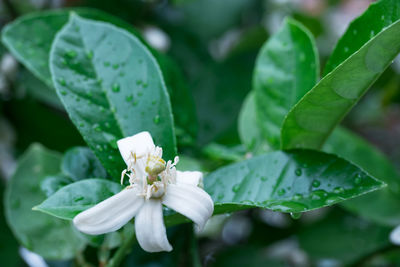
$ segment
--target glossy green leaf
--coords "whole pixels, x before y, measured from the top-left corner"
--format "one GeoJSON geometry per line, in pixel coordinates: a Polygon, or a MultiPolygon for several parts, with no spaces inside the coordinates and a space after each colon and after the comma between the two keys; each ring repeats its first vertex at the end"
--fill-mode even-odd
{"type": "Polygon", "coordinates": [[[261,152],[266,152],[270,150],[270,147],[265,139],[264,139],[257,121],[256,108],[254,96],[255,96],[252,90],[247,96],[243,103],[242,107],[240,111],[238,122],[238,130],[241,142],[245,145],[247,149],[257,154],[261,152]]]}
{"type": "Polygon", "coordinates": [[[40,190],[40,184],[46,176],[57,174],[60,170],[60,155],[50,151],[38,145],[33,145],[20,159],[16,170],[8,185],[5,197],[5,201],[6,217],[9,225],[19,242],[28,249],[39,254],[47,259],[69,259],[74,257],[76,253],[82,249],[84,245],[83,239],[76,231],[70,223],[32,210],[32,207],[42,202],[47,196],[40,190]]]}
{"type": "Polygon", "coordinates": [[[73,182],[74,180],[62,174],[56,174],[58,175],[53,175],[45,177],[41,183],[40,186],[41,189],[45,194],[48,198],[50,196],[63,187],[73,182]]]}
{"type": "Polygon", "coordinates": [[[46,86],[28,76],[20,78],[26,81],[28,77],[31,81],[22,82],[22,86],[26,88],[28,92],[37,98],[56,107],[63,107],[53,89],[53,85],[49,68],[49,60],[51,45],[56,33],[68,22],[69,12],[73,10],[81,16],[92,19],[108,22],[125,29],[133,34],[143,42],[151,51],[159,63],[164,76],[168,91],[171,96],[171,100],[178,129],[180,143],[185,144],[191,143],[196,135],[197,129],[196,117],[193,98],[180,70],[179,66],[165,54],[160,53],[149,46],[143,41],[140,34],[128,23],[118,18],[95,9],[83,8],[76,8],[72,9],[67,9],[44,11],[33,13],[19,18],[5,27],[2,33],[3,42],[18,60],[23,64],[39,79],[48,85],[46,86]],[[33,34],[35,38],[29,38],[33,34]]]}
{"type": "Polygon", "coordinates": [[[79,213],[89,208],[107,198],[121,191],[123,187],[117,183],[103,179],[86,179],[68,185],[62,188],[48,198],[39,205],[34,208],[34,209],[62,219],[70,220],[79,213]]]}
{"type": "Polygon", "coordinates": [[[393,165],[382,152],[355,134],[343,128],[337,128],[328,139],[323,148],[324,151],[338,155],[352,162],[366,171],[375,177],[387,183],[388,186],[381,190],[373,192],[349,201],[343,202],[342,205],[350,211],[354,212],[367,219],[380,224],[394,226],[400,224],[400,176],[393,165]]]}
{"type": "Polygon", "coordinates": [[[286,19],[278,32],[271,36],[261,49],[256,62],[253,79],[253,88],[255,96],[256,112],[259,126],[264,137],[272,147],[279,149],[280,145],[280,130],[285,117],[289,111],[316,83],[318,79],[319,69],[319,64],[318,55],[313,37],[306,28],[299,23],[291,19],[286,19]]]}
{"type": "Polygon", "coordinates": [[[62,172],[76,181],[79,180],[89,178],[107,178],[107,173],[99,161],[95,156],[93,152],[89,148],[83,147],[75,147],[66,151],[62,159],[61,168],[62,172]]]}
{"type": "Polygon", "coordinates": [[[370,254],[389,245],[389,241],[388,236],[390,232],[391,228],[382,227],[356,217],[338,211],[330,214],[320,222],[310,225],[299,231],[299,239],[300,247],[309,255],[312,260],[334,259],[338,266],[349,266],[348,264],[354,263],[361,258],[370,254]]]}
{"type": "Polygon", "coordinates": [[[351,22],[345,33],[343,35],[338,42],[326,64],[324,71],[324,75],[328,74],[355,52],[357,52],[361,47],[394,22],[400,19],[400,2],[396,0],[380,0],[373,3],[370,6],[360,17],[351,22]]]}
{"type": "MultiPolygon", "coordinates": [[[[282,149],[299,148],[310,148],[317,149],[321,147],[329,135],[336,126],[392,61],[400,51],[400,21],[397,21],[392,24],[380,32],[341,64],[327,75],[312,89],[291,109],[284,122],[281,133],[282,137],[282,149]]],[[[363,27],[369,27],[366,22],[363,27]]]]}
{"type": "Polygon", "coordinates": [[[129,33],[110,24],[88,20],[72,15],[70,21],[57,35],[53,43],[50,60],[50,67],[56,89],[71,119],[82,135],[108,172],[116,179],[125,167],[116,145],[116,141],[121,138],[132,135],[145,130],[151,133],[156,144],[162,147],[166,159],[172,159],[176,152],[174,130],[169,97],[159,68],[157,63],[146,47],[142,45],[138,39],[129,33]]]}
{"type": "MultiPolygon", "coordinates": [[[[56,34],[68,20],[70,9],[54,10],[42,12],[35,12],[28,15],[19,17],[19,18],[5,27],[2,32],[2,41],[6,46],[18,60],[48,86],[53,88],[49,67],[49,60],[51,45],[56,34]]],[[[133,30],[130,25],[105,13],[98,10],[86,8],[78,8],[73,10],[80,15],[86,17],[97,20],[108,21],[119,26],[129,28],[133,30]]]]}
{"type": "Polygon", "coordinates": [[[207,176],[204,180],[205,189],[212,196],[217,213],[244,208],[242,206],[268,208],[276,211],[289,212],[302,212],[330,205],[373,191],[382,187],[383,183],[368,175],[354,165],[336,156],[315,151],[307,150],[294,150],[287,152],[278,151],[254,157],[248,160],[221,168],[207,176]]]}

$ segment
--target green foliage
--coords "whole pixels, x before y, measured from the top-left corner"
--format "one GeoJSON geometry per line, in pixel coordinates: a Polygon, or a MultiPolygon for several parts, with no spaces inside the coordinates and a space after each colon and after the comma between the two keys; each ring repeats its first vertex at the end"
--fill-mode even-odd
{"type": "Polygon", "coordinates": [[[215,203],[215,208],[217,213],[241,209],[248,207],[260,207],[285,212],[302,212],[330,205],[373,191],[382,187],[383,183],[368,175],[352,164],[335,156],[320,152],[304,150],[296,150],[288,152],[273,152],[262,155],[221,168],[207,176],[204,182],[206,191],[211,195],[215,203]]]}
{"type": "Polygon", "coordinates": [[[286,19],[278,32],[271,36],[261,49],[256,62],[253,79],[253,86],[256,109],[256,114],[263,137],[274,148],[279,149],[280,145],[280,131],[284,118],[293,105],[295,104],[314,86],[318,79],[319,69],[319,62],[313,36],[302,25],[291,19],[286,19]]]}
{"type": "Polygon", "coordinates": [[[356,217],[345,214],[342,212],[332,212],[323,220],[302,229],[299,234],[299,240],[301,248],[304,249],[313,260],[334,259],[337,264],[346,265],[353,264],[370,253],[388,247],[389,243],[388,236],[391,228],[382,227],[356,217]]]}
{"type": "Polygon", "coordinates": [[[71,220],[79,213],[89,208],[107,198],[121,191],[122,187],[120,184],[103,179],[86,179],[68,185],[62,188],[52,195],[39,205],[34,208],[36,210],[41,211],[62,219],[71,220]]]}
{"type": "MultiPolygon", "coordinates": [[[[281,132],[283,149],[298,148],[306,148],[319,149],[326,140],[332,131],[342,119],[364,94],[375,80],[377,79],[398,54],[400,50],[400,21],[397,20],[375,35],[358,50],[349,57],[328,74],[291,109],[284,122],[281,132]]],[[[365,27],[365,23],[363,23],[360,27],[365,27]]]]}
{"type": "Polygon", "coordinates": [[[66,175],[74,180],[79,180],[89,178],[96,178],[94,177],[102,178],[106,178],[107,174],[105,170],[99,161],[91,150],[85,147],[75,147],[66,151],[62,159],[61,168],[62,172],[66,175]]]}
{"type": "Polygon", "coordinates": [[[172,159],[176,152],[173,122],[168,94],[159,68],[157,63],[146,47],[141,44],[139,40],[127,32],[105,23],[91,21],[72,15],[70,21],[57,35],[53,43],[50,60],[51,70],[55,87],[71,119],[82,135],[108,172],[116,179],[125,165],[119,154],[116,143],[118,139],[146,130],[151,132],[156,144],[164,148],[165,158],[172,159]]]}
{"type": "Polygon", "coordinates": [[[388,184],[383,190],[379,190],[352,200],[342,203],[347,209],[356,213],[369,220],[385,225],[395,226],[400,223],[400,213],[397,211],[400,204],[400,176],[392,163],[388,160],[384,154],[360,137],[343,128],[337,128],[328,139],[323,148],[324,151],[336,154],[352,162],[370,174],[388,184]]]}
{"type": "Polygon", "coordinates": [[[47,196],[40,190],[40,184],[46,176],[57,174],[60,170],[59,167],[61,158],[59,154],[49,151],[38,145],[34,145],[23,155],[18,164],[17,169],[8,185],[5,197],[5,201],[6,217],[9,225],[17,239],[23,246],[47,259],[70,259],[74,257],[76,253],[84,248],[85,243],[81,236],[73,227],[70,223],[32,210],[32,207],[42,202],[47,196]]]}
{"type": "Polygon", "coordinates": [[[396,0],[382,0],[372,3],[365,13],[350,23],[349,26],[338,42],[328,60],[324,69],[324,75],[326,75],[347,59],[354,53],[361,49],[366,43],[372,40],[389,26],[390,26],[395,22],[400,19],[400,3],[396,0]]]}

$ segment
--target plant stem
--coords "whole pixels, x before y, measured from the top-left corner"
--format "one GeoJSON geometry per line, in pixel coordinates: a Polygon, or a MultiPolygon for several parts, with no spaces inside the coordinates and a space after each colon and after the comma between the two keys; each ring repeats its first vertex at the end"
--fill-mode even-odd
{"type": "Polygon", "coordinates": [[[130,250],[135,242],[135,235],[132,233],[126,237],[123,243],[118,249],[113,256],[109,261],[106,267],[116,267],[120,266],[120,264],[125,257],[130,251],[130,250]]]}

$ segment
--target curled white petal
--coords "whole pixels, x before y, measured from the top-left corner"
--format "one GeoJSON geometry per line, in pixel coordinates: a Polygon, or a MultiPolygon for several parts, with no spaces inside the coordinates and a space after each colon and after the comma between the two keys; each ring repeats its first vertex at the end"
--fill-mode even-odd
{"type": "Polygon", "coordinates": [[[96,235],[102,234],[115,231],[119,229],[135,216],[143,205],[144,199],[138,196],[138,190],[135,188],[127,188],[115,195],[99,203],[93,207],[80,213],[74,217],[73,222],[76,228],[80,231],[87,234],[96,235]]]}
{"type": "Polygon", "coordinates": [[[129,165],[129,161],[131,154],[132,153],[136,153],[137,156],[140,156],[154,150],[155,146],[152,138],[149,132],[145,131],[132,136],[121,139],[117,141],[117,144],[122,157],[127,165],[129,165]]]}
{"type": "Polygon", "coordinates": [[[400,245],[400,225],[398,226],[391,232],[390,237],[391,242],[396,245],[400,245]]]}
{"type": "Polygon", "coordinates": [[[203,181],[203,176],[202,172],[196,171],[183,171],[185,172],[180,171],[176,171],[176,181],[178,184],[181,183],[197,186],[201,185],[202,187],[203,181]]]}
{"type": "Polygon", "coordinates": [[[197,226],[197,230],[199,231],[203,229],[206,222],[211,216],[213,212],[214,208],[213,202],[211,198],[205,191],[198,187],[187,184],[181,183],[175,184],[169,184],[166,192],[163,198],[163,204],[170,208],[187,217],[193,221],[197,226]]]}
{"type": "Polygon", "coordinates": [[[162,206],[160,199],[150,199],[146,200],[135,219],[135,230],[137,239],[140,245],[145,251],[150,252],[171,251],[172,247],[169,243],[167,238],[166,231],[163,219],[162,206]]]}

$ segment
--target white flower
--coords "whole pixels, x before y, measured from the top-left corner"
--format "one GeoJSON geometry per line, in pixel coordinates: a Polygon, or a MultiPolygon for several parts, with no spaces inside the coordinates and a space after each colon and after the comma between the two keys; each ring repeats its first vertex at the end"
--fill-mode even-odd
{"type": "Polygon", "coordinates": [[[400,225],[398,226],[393,230],[392,231],[390,235],[390,239],[392,243],[396,245],[400,245],[400,225]]]}
{"type": "Polygon", "coordinates": [[[129,177],[130,185],[119,193],[78,214],[72,221],[78,230],[87,234],[98,235],[118,230],[135,216],[135,230],[137,239],[141,247],[148,252],[171,251],[172,248],[168,241],[163,219],[162,204],[191,219],[196,225],[198,230],[202,229],[213,212],[213,202],[209,195],[198,185],[202,183],[202,173],[195,171],[178,172],[175,167],[178,161],[178,157],[173,161],[165,162],[162,158],[162,149],[154,145],[151,135],[147,132],[142,132],[133,136],[118,140],[118,148],[128,168],[122,172],[121,184],[125,176],[129,177]]]}

